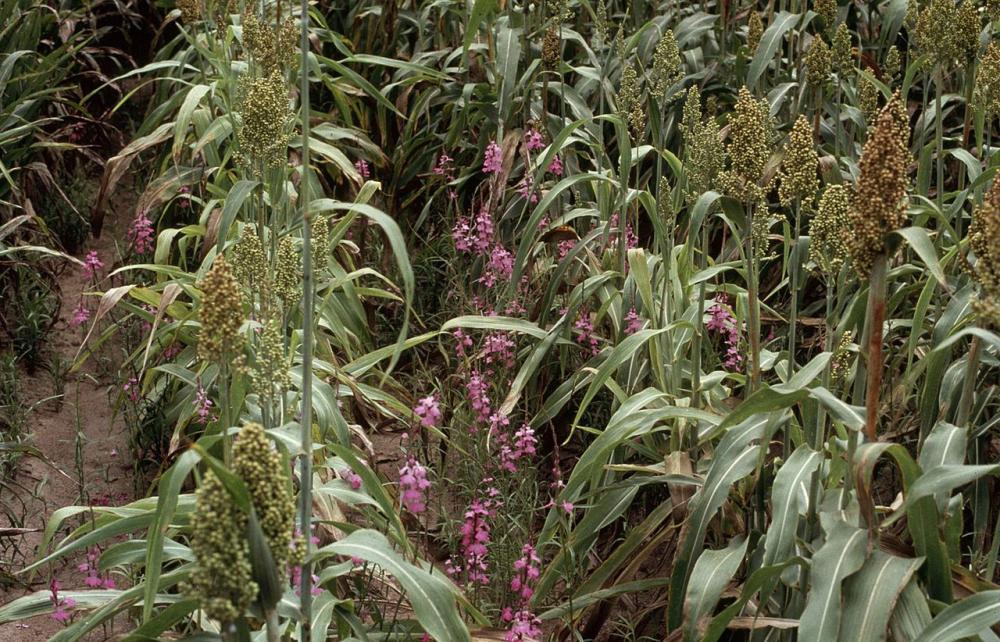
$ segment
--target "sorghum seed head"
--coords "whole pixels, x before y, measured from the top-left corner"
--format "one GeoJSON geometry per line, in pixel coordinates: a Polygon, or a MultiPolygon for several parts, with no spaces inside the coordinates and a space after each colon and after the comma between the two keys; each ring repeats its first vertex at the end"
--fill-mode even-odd
{"type": "Polygon", "coordinates": [[[311,230],[312,252],[312,261],[314,273],[319,273],[327,268],[330,247],[330,229],[329,225],[330,221],[329,217],[325,215],[318,215],[313,218],[311,230]]]}
{"type": "Polygon", "coordinates": [[[202,8],[199,0],[177,0],[176,5],[181,13],[181,19],[184,24],[192,24],[201,18],[201,12],[202,8]]]}
{"type": "Polygon", "coordinates": [[[552,24],[546,31],[543,38],[542,51],[542,58],[543,68],[550,71],[558,70],[561,58],[561,43],[558,25],[552,24]]]}
{"type": "Polygon", "coordinates": [[[995,180],[985,196],[982,205],[976,209],[972,225],[968,235],[970,247],[976,255],[974,273],[981,289],[981,297],[976,303],[976,309],[990,327],[1000,328],[1000,180],[995,180]]]}
{"type": "Polygon", "coordinates": [[[1000,47],[991,41],[976,70],[976,75],[973,100],[976,108],[985,112],[988,121],[1000,113],[1000,47]]]}
{"type": "Polygon", "coordinates": [[[849,210],[850,235],[848,240],[849,252],[861,279],[868,276],[875,257],[886,252],[886,236],[891,232],[904,226],[906,222],[908,175],[910,156],[908,147],[909,127],[905,111],[897,93],[879,113],[865,143],[859,163],[859,177],[853,193],[849,210]]]}
{"type": "Polygon", "coordinates": [[[830,49],[821,35],[814,38],[805,58],[806,72],[807,83],[813,88],[821,90],[825,85],[828,79],[831,68],[831,56],[830,49]]]}
{"type": "Polygon", "coordinates": [[[954,0],[931,0],[930,4],[919,13],[915,28],[915,47],[921,55],[927,55],[929,66],[948,65],[961,56],[963,44],[960,39],[961,29],[959,11],[954,0]]]}
{"type": "Polygon", "coordinates": [[[771,155],[774,136],[774,129],[767,102],[754,99],[749,90],[745,86],[740,89],[739,95],[730,117],[729,141],[726,148],[730,159],[730,168],[722,177],[723,187],[730,196],[745,203],[755,203],[763,198],[767,187],[763,183],[765,167],[771,155]]]}
{"type": "Polygon", "coordinates": [[[248,423],[243,428],[233,445],[233,469],[242,479],[246,485],[263,533],[268,544],[279,572],[286,567],[293,536],[295,516],[295,503],[285,461],[267,436],[262,426],[256,423],[248,423]]]}
{"type": "Polygon", "coordinates": [[[890,84],[899,74],[901,67],[901,55],[898,49],[895,45],[892,45],[887,52],[882,70],[890,84]]]}
{"type": "Polygon", "coordinates": [[[224,256],[219,255],[199,285],[203,293],[199,311],[201,326],[198,343],[198,354],[204,360],[220,362],[229,360],[242,350],[244,342],[239,332],[244,319],[239,285],[232,273],[224,256]]]}
{"type": "Polygon", "coordinates": [[[592,45],[595,51],[602,49],[608,38],[608,20],[606,0],[597,0],[596,17],[594,27],[594,37],[592,45]]]}
{"type": "Polygon", "coordinates": [[[838,184],[829,186],[824,192],[819,203],[816,216],[812,221],[809,229],[810,239],[810,257],[828,279],[836,276],[848,254],[846,239],[849,203],[849,192],[845,186],[838,184]]]}
{"type": "Polygon", "coordinates": [[[850,332],[845,332],[842,336],[835,350],[831,363],[831,375],[835,386],[838,385],[844,381],[849,373],[852,359],[851,347],[852,345],[852,336],[850,332]]]}
{"type": "Polygon", "coordinates": [[[764,31],[764,25],[760,14],[756,11],[751,11],[748,20],[747,45],[749,51],[752,55],[756,50],[759,44],[764,31]]]}
{"type": "Polygon", "coordinates": [[[811,208],[819,187],[819,180],[817,175],[818,157],[813,141],[812,128],[805,116],[799,115],[790,133],[779,176],[779,197],[786,206],[797,199],[805,210],[811,208]]]}
{"type": "Polygon", "coordinates": [[[291,307],[299,300],[301,293],[302,269],[299,254],[291,237],[286,235],[279,241],[277,256],[274,282],[275,294],[283,301],[287,308],[291,307]]]}
{"type": "Polygon", "coordinates": [[[908,0],[906,12],[904,19],[904,23],[908,31],[914,32],[919,19],[920,11],[919,0],[908,0]]]}
{"type": "Polygon", "coordinates": [[[823,26],[826,30],[831,31],[835,23],[837,15],[837,0],[816,0],[813,4],[813,9],[823,21],[823,26]]]}
{"type": "Polygon", "coordinates": [[[719,140],[719,126],[713,117],[702,123],[699,94],[697,87],[692,87],[688,92],[685,104],[682,128],[686,157],[684,166],[686,180],[685,199],[691,204],[703,194],[714,187],[720,174],[725,168],[724,150],[719,140]]]}
{"type": "Polygon", "coordinates": [[[669,181],[665,176],[661,176],[658,183],[657,194],[657,212],[661,220],[669,226],[673,227],[676,215],[671,203],[671,190],[669,181]]]}
{"type": "Polygon", "coordinates": [[[259,236],[252,226],[246,225],[241,230],[240,237],[234,245],[231,256],[233,275],[242,286],[251,292],[266,279],[268,271],[266,255],[259,236]]]}
{"type": "Polygon", "coordinates": [[[245,77],[241,80],[241,99],[239,138],[242,154],[251,159],[258,160],[268,166],[275,166],[285,162],[289,127],[292,117],[287,88],[279,71],[275,70],[265,77],[253,79],[245,77]]]}
{"type": "Polygon", "coordinates": [[[253,579],[246,531],[247,517],[239,509],[215,474],[210,469],[205,474],[197,491],[195,509],[191,517],[190,548],[196,559],[185,591],[199,600],[202,608],[208,616],[223,623],[231,623],[243,614],[257,596],[258,588],[253,579]]]}
{"type": "Polygon", "coordinates": [[[618,98],[618,113],[628,124],[634,142],[641,140],[645,132],[646,122],[646,116],[645,107],[641,92],[641,83],[636,65],[629,63],[625,63],[622,73],[618,98]]]}
{"type": "Polygon", "coordinates": [[[838,27],[833,38],[831,46],[831,64],[834,71],[844,78],[854,71],[854,59],[850,32],[846,24],[841,23],[838,27]]]}
{"type": "Polygon", "coordinates": [[[867,123],[872,123],[877,115],[878,111],[878,105],[879,91],[869,75],[874,75],[874,71],[870,67],[866,69],[867,73],[859,75],[857,91],[858,93],[858,106],[864,115],[867,123]]]}
{"type": "Polygon", "coordinates": [[[988,20],[992,23],[1000,19],[1000,0],[986,0],[985,9],[988,20]]]}
{"type": "Polygon", "coordinates": [[[297,41],[297,30],[294,22],[290,17],[285,19],[280,25],[273,26],[263,21],[248,6],[242,18],[243,32],[243,44],[253,61],[257,63],[266,75],[276,70],[280,71],[286,67],[295,59],[297,41]]]}
{"type": "Polygon", "coordinates": [[[258,394],[267,399],[272,400],[278,399],[291,384],[291,380],[289,372],[290,360],[285,353],[284,338],[277,320],[272,320],[264,323],[255,355],[255,365],[253,373],[253,381],[258,394]]]}
{"type": "Polygon", "coordinates": [[[979,38],[982,28],[978,7],[974,0],[964,0],[958,9],[956,31],[956,46],[958,50],[959,58],[965,61],[971,61],[975,59],[979,49],[979,38]]]}
{"type": "Polygon", "coordinates": [[[654,54],[652,74],[653,93],[656,98],[662,100],[668,89],[683,78],[682,63],[678,46],[673,30],[667,29],[661,37],[654,54]]]}

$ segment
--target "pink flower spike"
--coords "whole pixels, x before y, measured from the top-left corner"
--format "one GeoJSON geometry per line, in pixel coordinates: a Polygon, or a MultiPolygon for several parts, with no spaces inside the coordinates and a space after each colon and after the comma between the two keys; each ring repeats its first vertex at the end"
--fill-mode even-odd
{"type": "Polygon", "coordinates": [[[139,254],[144,254],[152,251],[155,245],[154,237],[155,231],[152,222],[144,211],[139,213],[132,223],[127,233],[127,237],[130,241],[135,252],[139,254]]]}
{"type": "Polygon", "coordinates": [[[541,133],[535,129],[532,128],[527,131],[525,135],[525,145],[528,151],[533,151],[538,149],[545,148],[544,139],[541,133]]]}
{"type": "Polygon", "coordinates": [[[564,167],[559,155],[555,155],[549,165],[548,170],[552,174],[557,177],[561,177],[564,171],[564,167]]]}
{"type": "Polygon", "coordinates": [[[412,455],[399,472],[399,483],[401,491],[401,502],[404,508],[414,514],[423,513],[426,509],[426,491],[432,484],[427,478],[427,471],[412,455]]]}
{"type": "Polygon", "coordinates": [[[79,327],[89,321],[91,314],[90,310],[81,302],[79,306],[73,311],[73,315],[70,321],[70,325],[74,327],[79,327]]]}
{"type": "Polygon", "coordinates": [[[574,504],[568,501],[563,501],[560,507],[568,514],[573,514],[574,508],[574,504]]]}
{"type": "Polygon", "coordinates": [[[420,420],[420,424],[424,427],[431,428],[437,426],[441,420],[442,416],[439,405],[439,402],[436,395],[430,395],[420,399],[413,409],[414,413],[420,420]]]}
{"type": "Polygon", "coordinates": [[[85,276],[89,279],[95,279],[99,274],[104,265],[100,259],[96,251],[90,251],[86,256],[84,262],[83,269],[85,276]]]}
{"type": "Polygon", "coordinates": [[[502,166],[502,150],[496,141],[491,141],[485,150],[482,170],[484,173],[491,174],[500,173],[502,166]]]}
{"type": "Polygon", "coordinates": [[[370,177],[370,168],[368,163],[363,159],[358,159],[354,164],[356,170],[361,177],[366,180],[370,177]]]}

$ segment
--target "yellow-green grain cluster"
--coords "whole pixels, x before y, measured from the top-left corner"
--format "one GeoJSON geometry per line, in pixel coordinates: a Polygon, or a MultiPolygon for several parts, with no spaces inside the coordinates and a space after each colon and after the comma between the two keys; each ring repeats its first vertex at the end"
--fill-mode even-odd
{"type": "Polygon", "coordinates": [[[285,351],[284,338],[279,324],[275,319],[264,323],[255,354],[255,364],[253,372],[254,387],[261,396],[272,401],[278,399],[289,386],[291,382],[289,373],[290,361],[285,351]]]}
{"type": "Polygon", "coordinates": [[[285,461],[259,423],[248,423],[242,429],[233,446],[233,469],[243,480],[247,488],[262,530],[280,575],[287,565],[293,535],[295,512],[295,503],[285,461]]]}
{"type": "Polygon", "coordinates": [[[725,155],[719,139],[719,126],[713,117],[703,121],[700,104],[700,91],[694,86],[688,90],[683,112],[682,134],[685,146],[685,161],[684,166],[686,182],[685,195],[688,202],[692,203],[703,194],[715,187],[719,177],[725,166],[725,155]]]}
{"type": "Polygon", "coordinates": [[[186,593],[199,600],[201,607],[208,616],[223,623],[232,623],[244,613],[257,596],[258,586],[253,580],[246,529],[247,517],[237,506],[215,474],[209,470],[205,474],[197,491],[195,508],[191,518],[190,548],[196,560],[186,587],[186,593]]]}
{"type": "Polygon", "coordinates": [[[266,76],[258,78],[244,78],[241,82],[241,94],[239,139],[241,154],[245,159],[262,163],[266,166],[278,166],[287,160],[287,144],[292,116],[288,92],[285,82],[279,71],[275,70],[266,76]]]}
{"type": "Polygon", "coordinates": [[[756,11],[751,11],[748,18],[747,37],[747,47],[752,56],[756,51],[762,37],[764,30],[763,21],[760,14],[756,11]]]}
{"type": "Polygon", "coordinates": [[[874,75],[874,71],[870,67],[866,69],[867,74],[861,74],[858,79],[857,92],[858,107],[864,115],[866,122],[872,124],[878,113],[878,105],[879,91],[869,75],[874,75]]]}
{"type": "Polygon", "coordinates": [[[634,142],[641,140],[645,132],[646,122],[646,112],[644,103],[642,99],[641,84],[638,71],[635,65],[630,63],[625,63],[620,82],[620,88],[618,94],[618,112],[620,117],[627,122],[634,142]]]}
{"type": "Polygon", "coordinates": [[[764,197],[768,187],[764,183],[764,169],[771,155],[774,132],[767,102],[754,98],[745,86],[740,89],[739,95],[730,118],[729,140],[726,148],[730,159],[730,168],[720,176],[720,182],[726,192],[732,197],[745,203],[755,204],[764,197]]]}
{"type": "Polygon", "coordinates": [[[838,27],[833,38],[831,45],[831,64],[834,71],[843,78],[848,76],[855,71],[855,63],[853,54],[851,34],[848,28],[845,24],[841,23],[838,27]]]}
{"type": "Polygon", "coordinates": [[[799,115],[790,133],[779,175],[779,197],[785,206],[797,200],[805,210],[811,208],[819,188],[818,167],[818,156],[813,143],[812,128],[805,116],[799,115]]]}
{"type": "Polygon", "coordinates": [[[995,43],[991,42],[988,46],[977,67],[973,99],[975,107],[985,113],[988,121],[1000,113],[1000,47],[995,43]]]}
{"type": "Polygon", "coordinates": [[[543,37],[542,50],[542,58],[543,68],[550,71],[558,70],[561,56],[561,42],[558,25],[552,24],[546,31],[543,37]]]}
{"type": "Polygon", "coordinates": [[[974,273],[981,289],[981,297],[974,303],[977,311],[990,327],[1000,328],[1000,180],[995,180],[986,195],[982,204],[975,212],[972,225],[969,231],[969,245],[976,256],[974,273]]]}
{"type": "Polygon", "coordinates": [[[839,271],[848,254],[846,238],[849,206],[849,193],[846,187],[838,184],[829,186],[823,193],[817,209],[817,213],[810,226],[810,257],[828,278],[834,277],[839,271]]]}
{"type": "Polygon", "coordinates": [[[203,294],[199,311],[201,327],[198,343],[198,354],[202,359],[219,363],[227,362],[243,350],[244,341],[240,329],[244,319],[242,301],[238,283],[231,270],[224,256],[219,255],[199,285],[203,294]]]}
{"type": "Polygon", "coordinates": [[[837,14],[837,0],[816,0],[813,4],[813,9],[822,20],[824,28],[831,31],[836,20],[837,14]]]}
{"type": "Polygon", "coordinates": [[[887,251],[886,236],[891,232],[904,226],[906,222],[908,175],[910,156],[908,146],[909,127],[904,109],[897,94],[880,112],[864,146],[859,163],[859,176],[849,207],[849,249],[853,263],[861,278],[867,277],[876,256],[887,251]]]}
{"type": "Polygon", "coordinates": [[[825,85],[829,77],[831,69],[831,55],[829,47],[825,41],[821,36],[817,36],[813,41],[805,57],[806,79],[809,86],[821,90],[825,85]]]}
{"type": "Polygon", "coordinates": [[[266,75],[283,70],[295,60],[298,30],[292,18],[287,18],[277,25],[268,24],[248,8],[243,16],[243,44],[252,59],[266,75]]]}
{"type": "Polygon", "coordinates": [[[285,236],[279,241],[274,281],[274,287],[275,295],[279,297],[288,309],[298,302],[302,293],[302,268],[299,253],[295,246],[293,239],[289,236],[285,236]]]}
{"type": "Polygon", "coordinates": [[[653,95],[658,99],[663,99],[668,89],[683,78],[682,63],[677,42],[673,31],[669,29],[662,35],[654,53],[652,75],[652,87],[653,95]]]}

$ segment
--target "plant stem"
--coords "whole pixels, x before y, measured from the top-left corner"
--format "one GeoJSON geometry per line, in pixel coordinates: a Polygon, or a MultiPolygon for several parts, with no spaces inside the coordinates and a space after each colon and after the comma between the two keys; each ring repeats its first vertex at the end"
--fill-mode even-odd
{"type": "Polygon", "coordinates": [[[750,358],[750,374],[751,378],[749,392],[753,393],[759,388],[761,376],[760,365],[760,311],[756,265],[755,246],[753,236],[753,205],[749,204],[747,212],[747,250],[746,263],[749,330],[750,358]]]}
{"type": "Polygon", "coordinates": [[[308,37],[308,0],[301,0],[300,9],[301,30],[300,53],[301,58],[300,83],[302,141],[301,150],[301,175],[299,196],[303,225],[303,299],[302,386],[300,480],[300,527],[304,537],[305,554],[302,564],[300,596],[300,608],[301,616],[299,641],[310,642],[312,637],[311,622],[312,571],[309,557],[311,545],[312,479],[312,410],[311,406],[312,386],[313,314],[314,294],[313,289],[309,179],[310,156],[309,152],[310,114],[308,67],[309,42],[308,37]]]}
{"type": "Polygon", "coordinates": [[[974,395],[975,385],[979,366],[981,349],[981,341],[977,335],[971,341],[963,384],[961,396],[956,418],[956,425],[961,428],[968,427],[974,395]]]}
{"type": "Polygon", "coordinates": [[[936,202],[939,209],[943,209],[944,183],[943,129],[942,103],[943,85],[943,73],[939,64],[935,71],[934,81],[935,87],[935,130],[937,161],[936,168],[936,202]]]}
{"type": "Polygon", "coordinates": [[[883,366],[882,361],[883,326],[886,314],[886,286],[887,256],[883,253],[876,257],[871,272],[868,305],[868,362],[866,404],[866,421],[865,430],[867,438],[872,442],[877,441],[877,430],[878,408],[883,366]]]}

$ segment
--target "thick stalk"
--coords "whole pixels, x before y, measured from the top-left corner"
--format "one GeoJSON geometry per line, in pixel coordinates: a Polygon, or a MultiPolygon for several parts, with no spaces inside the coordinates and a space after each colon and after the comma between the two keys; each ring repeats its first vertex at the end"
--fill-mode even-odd
{"type": "Polygon", "coordinates": [[[313,310],[314,300],[312,267],[311,226],[309,183],[310,155],[309,151],[310,117],[308,62],[309,43],[308,38],[308,0],[301,0],[300,9],[301,30],[300,51],[301,62],[300,83],[302,143],[301,148],[301,168],[299,197],[303,226],[303,298],[302,385],[300,479],[300,492],[299,521],[306,551],[302,565],[300,595],[300,642],[310,642],[312,638],[311,621],[312,571],[309,556],[311,552],[312,472],[312,407],[313,310]]]}
{"type": "Polygon", "coordinates": [[[868,440],[877,442],[877,427],[879,396],[881,385],[883,366],[882,360],[883,328],[886,312],[886,282],[887,258],[883,253],[876,257],[870,276],[870,285],[868,305],[868,362],[866,401],[866,421],[865,430],[868,440]]]}
{"type": "Polygon", "coordinates": [[[797,201],[794,207],[794,233],[792,249],[790,255],[790,301],[788,347],[788,376],[791,377],[795,370],[795,359],[799,285],[800,265],[798,248],[801,223],[801,204],[797,201]]]}
{"type": "MultiPolygon", "coordinates": [[[[699,408],[701,399],[702,344],[704,331],[704,302],[706,291],[706,282],[702,279],[698,291],[698,312],[693,341],[692,394],[692,407],[699,408]]],[[[708,221],[703,221],[698,234],[701,257],[701,264],[707,268],[707,251],[705,239],[705,227],[708,221]]]]}
{"type": "Polygon", "coordinates": [[[280,642],[281,638],[281,634],[280,623],[277,611],[274,607],[265,611],[266,619],[266,633],[268,642],[280,642]]]}
{"type": "Polygon", "coordinates": [[[746,259],[749,333],[750,355],[750,372],[751,384],[749,390],[751,394],[759,388],[761,376],[760,367],[760,308],[759,301],[755,249],[753,234],[753,204],[747,208],[747,217],[748,225],[746,247],[746,259]]]}

